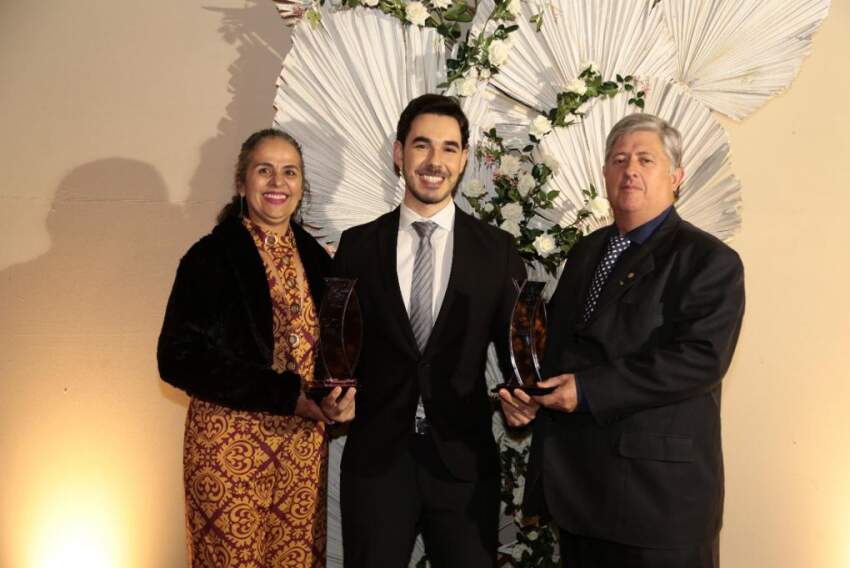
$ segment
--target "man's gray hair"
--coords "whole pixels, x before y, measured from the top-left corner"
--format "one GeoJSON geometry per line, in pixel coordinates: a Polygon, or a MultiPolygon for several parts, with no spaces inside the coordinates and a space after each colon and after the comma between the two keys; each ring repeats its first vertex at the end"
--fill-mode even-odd
{"type": "Polygon", "coordinates": [[[682,153],[682,141],[680,132],[663,119],[657,116],[646,113],[637,113],[628,115],[615,124],[608,135],[606,142],[605,162],[607,163],[613,148],[619,138],[636,131],[649,131],[657,133],[660,139],[665,153],[671,164],[672,170],[681,167],[682,153]]]}

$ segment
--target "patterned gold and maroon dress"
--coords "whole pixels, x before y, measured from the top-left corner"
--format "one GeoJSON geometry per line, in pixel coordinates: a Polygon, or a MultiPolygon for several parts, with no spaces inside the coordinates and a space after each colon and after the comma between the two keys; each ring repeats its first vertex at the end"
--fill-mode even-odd
{"type": "MultiPolygon", "coordinates": [[[[184,444],[184,474],[191,567],[225,568],[325,567],[326,525],[327,442],[323,426],[306,418],[235,410],[193,398],[188,411],[184,444]]],[[[245,218],[243,222],[251,234],[265,266],[273,307],[274,369],[295,371],[307,382],[312,381],[318,328],[317,314],[305,278],[298,278],[295,241],[291,229],[284,236],[265,232],[245,218]]]]}

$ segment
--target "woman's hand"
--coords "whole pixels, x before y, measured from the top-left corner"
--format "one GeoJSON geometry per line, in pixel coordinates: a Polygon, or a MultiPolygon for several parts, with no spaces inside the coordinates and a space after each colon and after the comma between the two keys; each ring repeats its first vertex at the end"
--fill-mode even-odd
{"type": "Polygon", "coordinates": [[[502,411],[509,426],[514,427],[519,427],[524,426],[531,422],[535,417],[538,409],[540,405],[526,393],[519,389],[514,390],[513,393],[506,388],[499,389],[499,394],[502,411]]]}
{"type": "Polygon", "coordinates": [[[342,394],[343,390],[341,387],[337,386],[326,396],[321,400],[321,409],[328,418],[333,422],[350,422],[355,416],[355,402],[356,388],[352,387],[348,388],[344,395],[342,394]]]}
{"type": "Polygon", "coordinates": [[[331,423],[332,421],[323,411],[321,407],[312,400],[306,396],[303,390],[299,395],[296,405],[294,415],[309,419],[325,424],[331,423]]]}

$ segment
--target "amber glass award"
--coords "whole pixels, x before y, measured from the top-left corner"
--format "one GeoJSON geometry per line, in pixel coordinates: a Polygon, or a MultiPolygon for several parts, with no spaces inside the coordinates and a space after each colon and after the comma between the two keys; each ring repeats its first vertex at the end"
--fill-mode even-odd
{"type": "Polygon", "coordinates": [[[347,388],[358,386],[354,374],[361,348],[363,331],[360,307],[354,287],[357,279],[336,278],[326,277],[327,290],[319,312],[319,323],[320,333],[315,377],[308,389],[308,395],[315,400],[319,400],[327,395],[334,387],[341,386],[344,392],[347,388]]]}
{"type": "Polygon", "coordinates": [[[518,289],[518,293],[511,317],[509,337],[510,341],[509,350],[512,375],[504,384],[498,386],[495,390],[506,388],[511,391],[519,389],[530,395],[540,395],[552,392],[553,388],[542,388],[535,385],[542,380],[540,369],[545,346],[547,318],[545,305],[542,294],[545,286],[544,282],[527,280],[521,283],[515,283],[518,289]]]}

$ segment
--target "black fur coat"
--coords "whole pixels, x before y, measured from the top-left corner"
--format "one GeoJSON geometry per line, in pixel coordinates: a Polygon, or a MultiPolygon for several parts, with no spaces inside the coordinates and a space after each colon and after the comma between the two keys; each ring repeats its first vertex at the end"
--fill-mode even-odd
{"type": "MultiPolygon", "coordinates": [[[[278,373],[272,369],[273,351],[272,305],[264,265],[249,233],[237,218],[225,220],[194,245],[181,260],[168,303],[157,350],[158,365],[162,379],[196,398],[241,410],[264,411],[279,414],[293,414],[300,389],[300,376],[291,372],[278,373]]],[[[323,277],[330,274],[331,260],[327,252],[298,224],[291,225],[313,298],[318,306],[326,288],[323,277]]]]}

